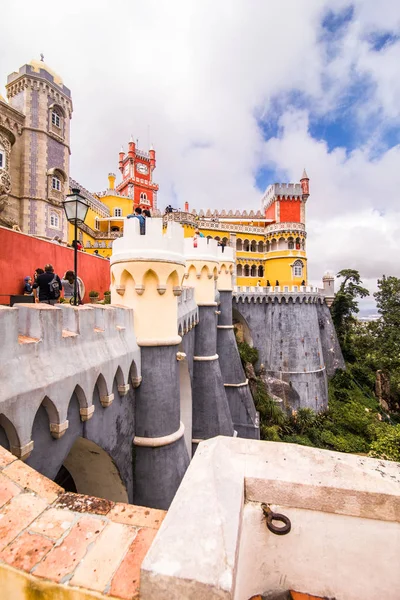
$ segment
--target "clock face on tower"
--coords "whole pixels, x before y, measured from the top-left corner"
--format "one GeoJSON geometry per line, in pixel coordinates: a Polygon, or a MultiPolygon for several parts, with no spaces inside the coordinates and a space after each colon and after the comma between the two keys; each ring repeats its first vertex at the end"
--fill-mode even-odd
{"type": "Polygon", "coordinates": [[[148,169],[147,165],[146,165],[142,163],[138,163],[136,166],[136,170],[140,173],[142,174],[146,174],[148,173],[148,169]]]}

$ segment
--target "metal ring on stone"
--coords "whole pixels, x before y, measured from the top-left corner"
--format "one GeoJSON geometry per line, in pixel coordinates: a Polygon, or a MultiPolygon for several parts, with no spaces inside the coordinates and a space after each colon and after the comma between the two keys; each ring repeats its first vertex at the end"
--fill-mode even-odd
{"type": "Polygon", "coordinates": [[[268,529],[273,533],[277,535],[284,535],[288,534],[291,530],[291,523],[290,519],[286,516],[282,514],[273,512],[268,505],[263,503],[261,506],[265,517],[266,517],[266,524],[268,529]],[[274,521],[282,522],[284,524],[282,527],[278,527],[272,523],[274,521]]]}

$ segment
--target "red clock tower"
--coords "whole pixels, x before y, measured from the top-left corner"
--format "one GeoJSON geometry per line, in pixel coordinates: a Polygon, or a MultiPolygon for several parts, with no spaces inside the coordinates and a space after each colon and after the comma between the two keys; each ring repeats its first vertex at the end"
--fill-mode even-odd
{"type": "Polygon", "coordinates": [[[157,209],[157,193],[159,186],[152,181],[152,175],[156,165],[155,151],[152,146],[148,152],[137,149],[135,143],[131,137],[128,147],[128,152],[126,155],[122,147],[119,156],[119,169],[122,175],[122,181],[115,189],[123,195],[130,197],[133,201],[133,209],[137,207],[152,209],[157,209]]]}

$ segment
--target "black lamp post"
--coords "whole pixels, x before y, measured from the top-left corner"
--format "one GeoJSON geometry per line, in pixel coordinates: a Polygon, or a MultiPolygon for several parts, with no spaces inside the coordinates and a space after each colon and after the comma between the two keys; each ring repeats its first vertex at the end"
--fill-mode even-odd
{"type": "Polygon", "coordinates": [[[63,204],[66,216],[68,221],[74,224],[74,272],[75,276],[74,281],[74,306],[78,305],[78,273],[77,271],[78,267],[77,250],[78,252],[77,243],[77,227],[78,223],[83,223],[86,217],[89,205],[85,198],[80,195],[80,189],[71,189],[71,194],[67,195],[63,204]]]}

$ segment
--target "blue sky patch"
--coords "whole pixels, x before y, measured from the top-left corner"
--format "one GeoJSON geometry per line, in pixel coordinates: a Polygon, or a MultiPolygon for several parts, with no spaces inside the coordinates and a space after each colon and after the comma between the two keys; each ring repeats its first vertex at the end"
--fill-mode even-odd
{"type": "Polygon", "coordinates": [[[400,33],[390,32],[375,32],[370,34],[367,38],[373,51],[379,52],[384,49],[396,43],[400,40],[400,33]]]}

